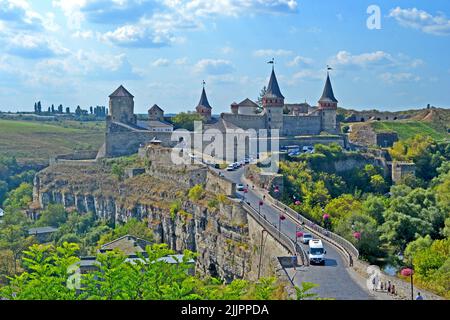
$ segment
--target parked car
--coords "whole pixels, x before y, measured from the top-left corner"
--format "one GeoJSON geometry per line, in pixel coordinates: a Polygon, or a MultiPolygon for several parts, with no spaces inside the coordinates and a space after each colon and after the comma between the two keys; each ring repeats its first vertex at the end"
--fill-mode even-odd
{"type": "Polygon", "coordinates": [[[309,241],[312,240],[313,240],[313,238],[312,234],[308,233],[306,233],[302,236],[301,240],[303,244],[309,244],[309,241]]]}
{"type": "Polygon", "coordinates": [[[234,171],[235,170],[235,166],[232,164],[228,166],[226,170],[229,171],[234,171]]]}
{"type": "Polygon", "coordinates": [[[245,188],[243,184],[238,184],[237,187],[237,191],[241,192],[245,190],[245,188]]]}

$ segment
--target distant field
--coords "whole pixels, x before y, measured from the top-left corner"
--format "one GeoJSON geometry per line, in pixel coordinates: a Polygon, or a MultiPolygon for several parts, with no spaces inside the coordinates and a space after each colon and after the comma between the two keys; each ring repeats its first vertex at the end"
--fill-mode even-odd
{"type": "Polygon", "coordinates": [[[432,124],[420,121],[379,121],[370,123],[376,132],[383,131],[393,131],[397,132],[401,140],[406,139],[413,137],[418,134],[428,135],[437,140],[441,140],[448,139],[448,134],[440,130],[435,129],[432,124]]]}
{"type": "Polygon", "coordinates": [[[50,157],[60,154],[70,153],[76,150],[96,150],[103,144],[104,132],[105,127],[104,122],[81,122],[73,121],[51,122],[17,121],[0,119],[0,155],[4,155],[15,156],[19,162],[26,163],[34,163],[43,164],[47,163],[50,157]]]}

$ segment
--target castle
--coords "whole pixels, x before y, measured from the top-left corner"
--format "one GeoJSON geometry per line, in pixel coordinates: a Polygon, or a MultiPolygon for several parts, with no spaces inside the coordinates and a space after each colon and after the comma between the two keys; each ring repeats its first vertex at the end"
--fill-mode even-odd
{"type": "MultiPolygon", "coordinates": [[[[231,106],[231,113],[221,113],[219,120],[212,117],[212,108],[208,100],[204,82],[200,100],[196,108],[196,113],[200,114],[205,120],[204,129],[216,129],[223,133],[233,129],[253,130],[257,131],[262,129],[271,130],[279,130],[281,145],[285,145],[294,143],[308,145],[316,143],[338,143],[344,146],[346,142],[344,136],[339,135],[340,126],[337,120],[337,112],[338,100],[335,98],[329,74],[327,74],[324,90],[317,107],[312,107],[307,104],[285,104],[285,98],[281,92],[275,72],[274,66],[272,71],[267,89],[262,99],[262,109],[254,102],[248,98],[238,104],[234,102],[231,106]]],[[[179,141],[172,141],[173,126],[164,119],[164,111],[156,105],[149,109],[148,121],[138,121],[134,111],[134,96],[121,85],[116,91],[109,96],[109,115],[106,120],[107,124],[105,143],[99,154],[99,157],[112,157],[128,155],[138,152],[139,147],[148,143],[153,140],[157,140],[167,147],[174,147],[179,141]]]]}
{"type": "Polygon", "coordinates": [[[223,113],[219,121],[223,122],[225,128],[238,127],[245,130],[252,129],[258,130],[263,129],[271,130],[278,129],[281,137],[309,135],[320,135],[323,131],[332,134],[339,134],[339,125],[336,120],[338,100],[335,98],[329,75],[328,73],[322,97],[320,99],[318,108],[312,108],[306,104],[286,105],[285,98],[281,92],[274,69],[273,67],[270,79],[266,92],[262,99],[262,112],[258,113],[260,107],[248,98],[238,104],[234,102],[231,106],[231,113],[223,113]]]}

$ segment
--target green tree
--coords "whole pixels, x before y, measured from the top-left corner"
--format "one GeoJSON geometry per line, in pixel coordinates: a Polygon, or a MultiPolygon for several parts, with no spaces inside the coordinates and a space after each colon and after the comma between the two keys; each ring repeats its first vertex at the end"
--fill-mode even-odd
{"type": "Polygon", "coordinates": [[[76,294],[75,290],[69,289],[67,283],[71,274],[67,272],[69,267],[79,260],[75,255],[78,249],[78,245],[65,243],[62,246],[55,249],[51,246],[34,245],[24,252],[24,264],[27,270],[20,275],[13,277],[9,285],[0,289],[0,296],[13,300],[72,300],[76,299],[76,294]]]}
{"type": "Polygon", "coordinates": [[[194,129],[194,122],[198,121],[203,123],[204,119],[200,114],[194,113],[185,113],[183,112],[176,115],[176,116],[172,118],[172,122],[174,125],[176,130],[177,129],[184,129],[189,131],[193,131],[194,129]]]}
{"type": "Polygon", "coordinates": [[[4,203],[5,208],[9,206],[16,208],[20,208],[24,209],[27,208],[32,201],[33,189],[32,185],[27,183],[22,183],[19,187],[9,193],[6,200],[4,203]]]}
{"type": "Polygon", "coordinates": [[[68,219],[68,215],[63,205],[55,204],[50,204],[46,210],[42,211],[41,215],[37,223],[40,226],[47,226],[58,227],[65,223],[68,219]]]}
{"type": "Polygon", "coordinates": [[[311,290],[317,287],[318,287],[318,285],[313,283],[308,282],[304,282],[301,287],[294,286],[297,294],[297,300],[305,300],[316,299],[318,298],[318,294],[314,293],[309,293],[311,290]]]}
{"type": "Polygon", "coordinates": [[[119,180],[122,180],[125,174],[125,170],[124,169],[121,165],[117,164],[113,164],[111,169],[111,173],[119,180]]]}
{"type": "Polygon", "coordinates": [[[373,195],[369,195],[366,200],[363,201],[362,206],[362,211],[367,215],[373,218],[378,222],[376,223],[380,225],[384,223],[384,219],[383,215],[386,208],[388,204],[388,200],[386,198],[378,196],[373,195]]]}

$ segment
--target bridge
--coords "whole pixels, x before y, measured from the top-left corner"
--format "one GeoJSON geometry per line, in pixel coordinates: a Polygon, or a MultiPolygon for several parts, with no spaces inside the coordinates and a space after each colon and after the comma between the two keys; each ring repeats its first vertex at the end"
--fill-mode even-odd
{"type": "MultiPolygon", "coordinates": [[[[293,285],[301,287],[301,282],[311,282],[320,285],[311,292],[313,292],[324,298],[332,298],[342,300],[367,300],[374,299],[373,295],[365,286],[365,280],[354,272],[350,267],[359,256],[358,250],[348,241],[316,225],[293,210],[274,199],[260,189],[249,187],[247,193],[238,192],[238,196],[243,200],[243,205],[246,210],[272,237],[286,248],[292,256],[297,258],[295,263],[284,265],[285,270],[293,285]],[[306,254],[307,246],[297,242],[297,235],[298,231],[313,234],[315,238],[319,238],[323,240],[327,252],[325,265],[321,266],[310,265],[306,254]],[[280,220],[281,216],[285,216],[286,220],[280,220]],[[263,206],[259,205],[264,197],[263,206]]],[[[236,184],[253,185],[244,178],[244,170],[240,169],[235,171],[223,173],[224,177],[236,184]]]]}

